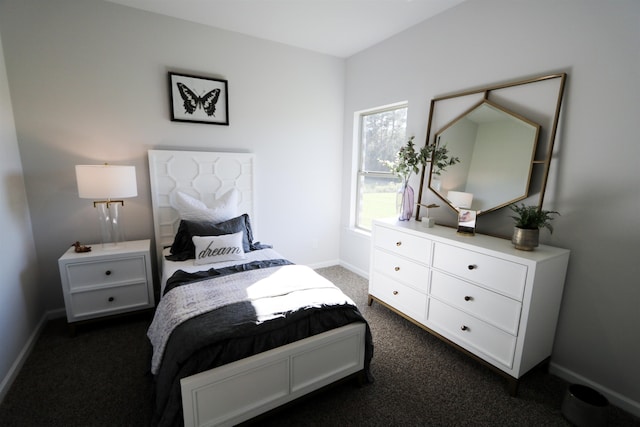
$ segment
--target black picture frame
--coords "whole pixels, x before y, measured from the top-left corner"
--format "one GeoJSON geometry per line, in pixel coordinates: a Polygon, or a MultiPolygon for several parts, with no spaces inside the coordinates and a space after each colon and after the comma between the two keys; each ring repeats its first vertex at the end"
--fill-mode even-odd
{"type": "Polygon", "coordinates": [[[171,121],[200,123],[229,126],[228,98],[228,80],[172,72],[168,74],[171,121]]]}

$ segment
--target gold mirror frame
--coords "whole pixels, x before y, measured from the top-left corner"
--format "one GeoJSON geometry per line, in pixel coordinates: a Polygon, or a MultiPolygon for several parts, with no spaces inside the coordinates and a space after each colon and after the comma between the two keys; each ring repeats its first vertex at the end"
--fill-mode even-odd
{"type": "Polygon", "coordinates": [[[435,134],[435,145],[447,147],[449,156],[458,158],[459,162],[435,173],[431,164],[428,187],[441,199],[453,209],[464,208],[476,211],[477,215],[482,215],[521,200],[527,197],[537,144],[540,125],[485,99],[447,124],[435,134]],[[466,196],[469,200],[454,200],[466,196]]]}
{"type": "MultiPolygon", "coordinates": [[[[541,208],[544,201],[559,120],[563,95],[567,73],[557,73],[469,90],[438,97],[431,100],[425,144],[436,144],[435,135],[441,133],[450,124],[478,105],[486,101],[499,106],[531,123],[540,123],[540,131],[532,164],[532,169],[525,196],[517,198],[513,201],[533,198],[528,204],[536,204],[541,208]],[[436,134],[432,135],[430,130],[435,126],[440,128],[436,134]]],[[[429,203],[425,194],[425,187],[431,192],[431,165],[422,169],[418,202],[415,217],[419,221],[421,217],[421,207],[429,203]]],[[[495,211],[513,202],[502,204],[491,209],[485,209],[481,214],[495,211]]],[[[449,207],[457,211],[447,200],[443,199],[449,207]]],[[[440,194],[433,192],[440,198],[440,194]]]]}

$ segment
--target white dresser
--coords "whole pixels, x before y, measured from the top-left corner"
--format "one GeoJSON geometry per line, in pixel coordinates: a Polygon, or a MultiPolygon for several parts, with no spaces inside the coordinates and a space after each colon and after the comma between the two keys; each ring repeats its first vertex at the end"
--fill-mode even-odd
{"type": "Polygon", "coordinates": [[[427,228],[415,221],[375,220],[373,225],[369,295],[369,306],[375,300],[488,365],[509,379],[511,394],[517,393],[518,378],[551,355],[569,255],[568,250],[541,245],[531,252],[516,250],[510,241],[483,235],[468,236],[458,235],[453,228],[441,227],[427,228]]]}
{"type": "Polygon", "coordinates": [[[125,242],[105,248],[100,244],[93,245],[90,252],[76,253],[72,246],[58,261],[67,317],[69,323],[154,307],[154,295],[150,261],[150,240],[125,242]]]}

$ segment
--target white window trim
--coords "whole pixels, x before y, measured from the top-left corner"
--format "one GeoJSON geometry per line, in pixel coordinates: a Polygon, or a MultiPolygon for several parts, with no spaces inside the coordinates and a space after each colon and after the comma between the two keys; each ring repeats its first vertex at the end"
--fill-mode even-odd
{"type": "Polygon", "coordinates": [[[354,112],[352,144],[352,155],[350,192],[349,201],[349,230],[355,233],[367,236],[371,235],[370,231],[356,226],[357,218],[356,219],[357,207],[358,175],[359,167],[361,160],[360,143],[360,139],[362,131],[361,126],[361,116],[368,113],[381,112],[387,110],[391,110],[403,107],[409,108],[409,102],[406,100],[372,108],[361,110],[354,112]]]}

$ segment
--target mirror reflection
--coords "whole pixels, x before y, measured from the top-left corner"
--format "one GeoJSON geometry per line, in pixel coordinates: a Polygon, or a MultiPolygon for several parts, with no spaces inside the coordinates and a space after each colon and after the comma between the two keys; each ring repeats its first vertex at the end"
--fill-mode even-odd
{"type": "Polygon", "coordinates": [[[484,100],[448,124],[435,135],[436,144],[447,147],[450,156],[459,158],[460,162],[447,168],[438,174],[431,172],[429,182],[429,188],[451,207],[457,210],[465,208],[477,211],[481,214],[495,210],[527,197],[540,126],[487,100],[484,100]]]}

